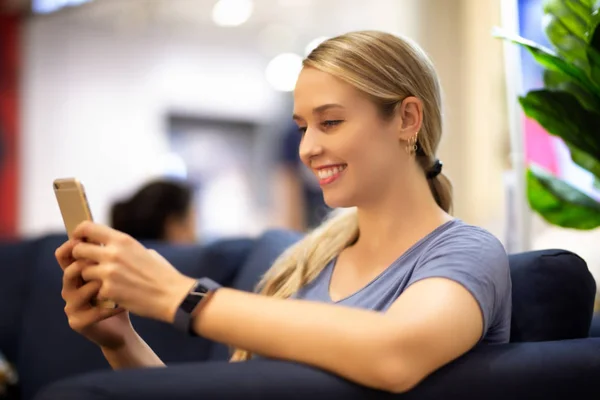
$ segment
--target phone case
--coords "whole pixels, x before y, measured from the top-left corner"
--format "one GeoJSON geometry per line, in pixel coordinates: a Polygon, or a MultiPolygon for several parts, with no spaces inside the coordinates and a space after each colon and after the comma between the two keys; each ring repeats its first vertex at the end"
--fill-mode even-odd
{"type": "MultiPolygon", "coordinates": [[[[84,187],[81,182],[74,178],[66,178],[64,179],[56,179],[53,184],[54,191],[60,210],[67,234],[71,240],[72,234],[76,227],[83,221],[94,221],[91,213],[84,187]]],[[[117,308],[117,304],[113,301],[97,298],[91,303],[95,306],[112,309],[117,308]]]]}

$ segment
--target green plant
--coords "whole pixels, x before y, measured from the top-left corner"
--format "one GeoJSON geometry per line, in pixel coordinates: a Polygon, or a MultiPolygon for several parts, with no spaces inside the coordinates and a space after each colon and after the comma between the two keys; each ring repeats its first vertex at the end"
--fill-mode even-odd
{"type": "MultiPolygon", "coordinates": [[[[544,88],[530,91],[518,99],[526,116],[537,121],[548,133],[560,137],[569,148],[572,160],[578,165],[592,173],[600,183],[600,11],[600,0],[545,0],[543,4],[545,32],[553,48],[549,49],[526,39],[497,30],[493,35],[517,44],[527,49],[544,69],[544,88]]],[[[600,226],[600,203],[566,182],[562,181],[535,165],[530,165],[527,170],[527,197],[531,208],[551,224],[569,228],[592,229],[600,226]]]]}

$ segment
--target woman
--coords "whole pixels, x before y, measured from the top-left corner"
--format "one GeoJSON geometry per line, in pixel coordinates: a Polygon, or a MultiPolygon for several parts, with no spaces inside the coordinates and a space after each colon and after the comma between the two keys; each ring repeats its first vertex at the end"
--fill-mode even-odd
{"type": "Polygon", "coordinates": [[[166,261],[125,234],[100,225],[85,223],[78,228],[74,240],[58,248],[56,256],[64,270],[64,298],[71,327],[98,345],[113,369],[164,365],[131,327],[127,312],[168,322],[194,333],[235,347],[234,362],[257,356],[296,361],[323,369],[365,386],[392,392],[406,392],[439,368],[480,343],[506,343],[510,336],[511,288],[507,256],[500,242],[487,232],[450,217],[451,186],[435,156],[442,132],[441,91],[432,63],[415,44],[386,33],[368,31],[350,33],[325,41],[308,56],[296,85],[294,115],[302,139],[299,150],[302,160],[318,177],[328,206],[341,210],[281,256],[260,283],[260,294],[241,292],[183,276],[166,261]],[[94,309],[87,304],[96,294],[119,302],[121,310],[94,309]]]}
{"type": "Polygon", "coordinates": [[[128,199],[115,203],[111,209],[111,226],[115,229],[129,235],[138,240],[155,240],[178,244],[188,244],[196,242],[196,215],[193,203],[193,192],[191,187],[184,182],[173,180],[161,179],[149,182],[142,187],[128,199]]]}

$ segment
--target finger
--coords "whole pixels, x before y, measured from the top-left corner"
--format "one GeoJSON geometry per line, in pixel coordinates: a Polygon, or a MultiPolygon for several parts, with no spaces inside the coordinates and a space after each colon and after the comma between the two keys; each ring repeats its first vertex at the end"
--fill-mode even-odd
{"type": "Polygon", "coordinates": [[[89,260],[97,262],[101,262],[107,259],[107,247],[85,242],[81,242],[76,244],[73,248],[72,253],[72,257],[75,259],[82,259],[89,260]]]}
{"type": "Polygon", "coordinates": [[[87,325],[113,316],[121,313],[126,310],[122,308],[108,308],[92,307],[92,308],[84,310],[77,314],[81,322],[87,325]]]}
{"type": "Polygon", "coordinates": [[[123,312],[123,309],[105,309],[93,307],[88,309],[80,311],[73,315],[68,315],[69,319],[69,324],[72,329],[76,331],[80,331],[99,321],[106,319],[123,312]]]}
{"type": "Polygon", "coordinates": [[[78,309],[91,304],[92,299],[96,297],[100,289],[101,285],[100,281],[92,281],[88,282],[76,290],[72,292],[67,301],[67,306],[74,309],[78,309]]]}
{"type": "Polygon", "coordinates": [[[55,257],[57,260],[59,265],[63,270],[75,261],[72,255],[72,251],[75,244],[75,242],[71,240],[68,240],[55,250],[55,257]]]}
{"type": "Polygon", "coordinates": [[[124,234],[107,226],[94,223],[90,221],[85,221],[77,226],[73,233],[73,238],[78,240],[96,243],[108,244],[117,239],[121,238],[124,234]]]}
{"type": "Polygon", "coordinates": [[[67,292],[75,290],[82,285],[81,274],[83,270],[86,266],[90,265],[90,262],[85,260],[77,260],[72,263],[64,270],[63,277],[63,291],[67,292]]]}
{"type": "Polygon", "coordinates": [[[81,274],[82,278],[86,281],[98,281],[102,282],[108,273],[112,270],[113,266],[110,264],[97,264],[93,265],[89,265],[82,270],[81,274]]]}

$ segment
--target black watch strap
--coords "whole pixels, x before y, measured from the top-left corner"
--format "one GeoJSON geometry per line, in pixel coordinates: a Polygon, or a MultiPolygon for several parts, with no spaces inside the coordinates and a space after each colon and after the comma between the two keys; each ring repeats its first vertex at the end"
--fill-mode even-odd
{"type": "Polygon", "coordinates": [[[223,286],[208,278],[202,278],[197,280],[195,284],[188,293],[176,311],[175,318],[173,324],[177,329],[191,335],[196,336],[191,325],[193,312],[201,301],[205,297],[211,292],[216,291],[223,286]]]}

